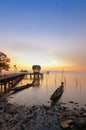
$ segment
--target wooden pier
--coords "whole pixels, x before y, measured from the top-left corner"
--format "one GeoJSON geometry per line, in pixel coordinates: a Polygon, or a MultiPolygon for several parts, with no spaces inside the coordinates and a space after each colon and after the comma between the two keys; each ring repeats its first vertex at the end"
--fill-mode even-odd
{"type": "Polygon", "coordinates": [[[0,78],[0,91],[2,92],[3,90],[3,93],[6,93],[7,88],[8,90],[8,91],[20,81],[28,74],[26,73],[16,73],[14,74],[13,74],[6,76],[3,77],[2,75],[0,78]]]}

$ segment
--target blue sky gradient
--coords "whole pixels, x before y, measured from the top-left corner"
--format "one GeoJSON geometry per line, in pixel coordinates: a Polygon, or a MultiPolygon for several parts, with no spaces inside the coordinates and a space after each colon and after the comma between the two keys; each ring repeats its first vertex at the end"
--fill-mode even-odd
{"type": "Polygon", "coordinates": [[[2,51],[8,55],[12,60],[12,64],[16,64],[20,66],[27,66],[35,64],[38,64],[48,66],[48,65],[55,66],[64,66],[72,68],[70,67],[78,66],[84,68],[86,65],[86,61],[84,60],[86,56],[86,0],[0,0],[0,41],[1,51],[2,51]]]}

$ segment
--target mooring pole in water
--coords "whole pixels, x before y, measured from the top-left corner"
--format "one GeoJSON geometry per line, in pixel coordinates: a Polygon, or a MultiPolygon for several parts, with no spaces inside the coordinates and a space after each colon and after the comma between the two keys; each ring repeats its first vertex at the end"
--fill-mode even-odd
{"type": "Polygon", "coordinates": [[[63,82],[64,74],[64,69],[62,69],[62,73],[61,82],[63,82]]]}

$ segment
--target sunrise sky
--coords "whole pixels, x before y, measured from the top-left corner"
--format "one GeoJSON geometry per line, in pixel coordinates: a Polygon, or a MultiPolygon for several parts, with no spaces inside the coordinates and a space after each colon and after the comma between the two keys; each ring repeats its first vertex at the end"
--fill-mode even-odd
{"type": "Polygon", "coordinates": [[[0,51],[4,52],[7,56],[11,58],[11,65],[12,67],[15,63],[19,68],[28,68],[28,67],[33,65],[34,64],[38,64],[42,66],[43,67],[48,67],[58,69],[56,68],[77,69],[86,69],[86,59],[85,61],[86,55],[86,0],[0,0],[0,51]]]}

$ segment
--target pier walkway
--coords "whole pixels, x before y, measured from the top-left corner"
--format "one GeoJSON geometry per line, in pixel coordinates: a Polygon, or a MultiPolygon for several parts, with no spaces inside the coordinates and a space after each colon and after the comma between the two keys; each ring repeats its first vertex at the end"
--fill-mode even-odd
{"type": "Polygon", "coordinates": [[[6,93],[6,90],[10,90],[10,88],[12,88],[14,86],[25,77],[28,73],[24,72],[23,73],[19,72],[21,73],[15,73],[7,75],[1,75],[0,78],[0,92],[6,93]]]}

